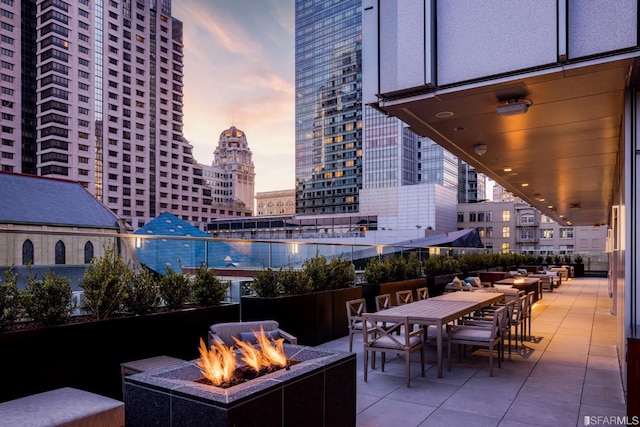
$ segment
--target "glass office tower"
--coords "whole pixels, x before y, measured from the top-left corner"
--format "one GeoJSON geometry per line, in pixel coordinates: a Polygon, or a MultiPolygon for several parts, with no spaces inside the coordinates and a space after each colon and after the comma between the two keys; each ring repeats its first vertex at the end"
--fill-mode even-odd
{"type": "Polygon", "coordinates": [[[361,0],[328,1],[324,0],[296,0],[296,7],[296,165],[296,213],[301,214],[344,213],[358,212],[358,193],[362,186],[362,100],[361,77],[361,0]]]}

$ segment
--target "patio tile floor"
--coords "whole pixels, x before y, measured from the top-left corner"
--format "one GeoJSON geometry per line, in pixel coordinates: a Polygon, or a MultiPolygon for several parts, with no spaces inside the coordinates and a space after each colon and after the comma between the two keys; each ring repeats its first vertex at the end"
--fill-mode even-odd
{"type": "MultiPolygon", "coordinates": [[[[608,312],[612,300],[608,297],[607,278],[572,278],[550,293],[545,291],[543,298],[533,307],[532,340],[528,341],[515,352],[513,348],[512,360],[505,360],[500,368],[494,367],[494,377],[489,377],[487,350],[479,350],[458,362],[457,354],[452,355],[452,371],[443,370],[443,378],[437,379],[435,345],[428,345],[425,379],[420,376],[419,355],[415,353],[411,368],[411,389],[405,386],[404,359],[388,357],[385,373],[381,372],[379,359],[376,370],[370,371],[366,384],[363,378],[362,338],[354,336],[354,350],[357,354],[357,426],[435,426],[450,425],[511,427],[522,426],[583,426],[585,416],[622,416],[626,414],[624,395],[615,342],[615,317],[608,312]]],[[[348,336],[319,346],[348,352],[348,336]]]]}

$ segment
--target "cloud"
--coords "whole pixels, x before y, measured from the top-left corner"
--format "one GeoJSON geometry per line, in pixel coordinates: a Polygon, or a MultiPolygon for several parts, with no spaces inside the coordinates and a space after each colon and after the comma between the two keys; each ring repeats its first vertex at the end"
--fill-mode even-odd
{"type": "Polygon", "coordinates": [[[185,136],[193,146],[196,160],[206,164],[211,164],[220,133],[233,124],[246,132],[257,174],[256,191],[290,188],[294,185],[295,118],[294,39],[294,0],[255,1],[251,0],[184,0],[173,4],[173,14],[184,23],[185,66],[184,111],[185,136]]]}

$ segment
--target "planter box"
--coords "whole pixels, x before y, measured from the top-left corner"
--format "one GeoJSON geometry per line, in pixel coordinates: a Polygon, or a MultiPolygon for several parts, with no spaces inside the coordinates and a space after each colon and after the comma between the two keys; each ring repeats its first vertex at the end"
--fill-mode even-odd
{"type": "Polygon", "coordinates": [[[574,277],[584,277],[585,275],[585,267],[584,263],[579,263],[581,264],[570,264],[574,269],[574,277]]]}
{"type": "Polygon", "coordinates": [[[356,286],[349,288],[298,295],[293,295],[271,298],[267,298],[250,296],[241,298],[242,321],[263,320],[277,320],[282,329],[296,336],[300,345],[314,346],[348,335],[345,302],[353,299],[362,298],[362,287],[356,286]]]}
{"type": "Polygon", "coordinates": [[[432,277],[428,277],[428,284],[430,296],[435,296],[444,294],[445,288],[447,284],[453,281],[454,277],[463,278],[462,273],[458,273],[454,274],[451,274],[432,277]]]}
{"type": "Polygon", "coordinates": [[[391,304],[396,306],[396,292],[402,290],[412,290],[414,295],[414,301],[416,298],[416,294],[415,290],[419,288],[428,286],[428,281],[426,277],[421,278],[400,281],[378,284],[372,283],[365,283],[361,284],[363,297],[365,298],[368,312],[376,312],[375,296],[389,294],[391,298],[391,304]]]}
{"type": "Polygon", "coordinates": [[[206,339],[209,326],[216,322],[239,321],[239,304],[224,304],[219,306],[186,309],[178,311],[79,323],[0,333],[0,345],[3,362],[0,367],[0,375],[3,385],[0,389],[0,402],[62,387],[73,387],[122,400],[121,363],[160,355],[165,355],[187,360],[198,358],[199,338],[206,339]]]}

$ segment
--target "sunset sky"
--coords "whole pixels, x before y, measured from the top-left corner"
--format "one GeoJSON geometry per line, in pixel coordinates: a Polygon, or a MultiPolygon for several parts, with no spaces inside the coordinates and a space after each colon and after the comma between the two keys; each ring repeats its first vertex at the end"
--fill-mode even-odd
{"type": "Polygon", "coordinates": [[[194,147],[194,157],[199,163],[210,164],[221,132],[233,125],[245,132],[252,152],[256,175],[256,192],[294,188],[294,143],[295,103],[294,90],[295,0],[181,0],[172,3],[173,16],[184,22],[184,135],[194,147]]]}

